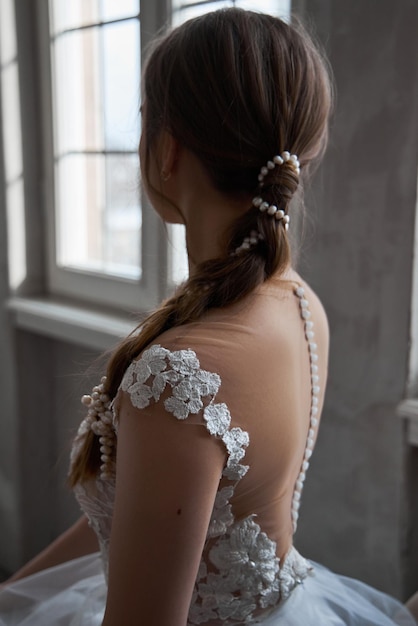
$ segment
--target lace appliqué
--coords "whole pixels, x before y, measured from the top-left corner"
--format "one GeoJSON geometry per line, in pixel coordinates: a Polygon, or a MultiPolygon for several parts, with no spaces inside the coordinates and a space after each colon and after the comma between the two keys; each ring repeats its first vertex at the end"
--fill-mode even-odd
{"type": "Polygon", "coordinates": [[[276,543],[268,538],[256,522],[254,515],[238,521],[234,518],[231,502],[236,485],[247,472],[250,467],[241,463],[245,455],[245,450],[249,444],[249,434],[238,427],[231,428],[231,416],[226,403],[215,403],[215,397],[222,383],[218,374],[202,370],[196,354],[191,350],[170,351],[158,345],[154,345],[144,352],[141,359],[132,363],[126,372],[121,384],[121,389],[129,394],[132,404],[139,409],[149,406],[152,400],[158,402],[168,386],[172,392],[164,401],[164,408],[180,420],[184,420],[190,415],[202,412],[203,422],[210,434],[222,440],[229,455],[222,476],[233,484],[220,488],[216,497],[207,535],[207,539],[196,582],[188,619],[188,625],[204,624],[210,620],[221,620],[223,624],[244,624],[254,620],[260,614],[264,615],[290,594],[291,590],[306,576],[309,568],[305,560],[293,549],[281,567],[276,552],[276,543]]]}
{"type": "Polygon", "coordinates": [[[180,420],[184,420],[191,414],[197,414],[202,411],[205,424],[209,433],[220,438],[228,451],[228,459],[223,475],[232,481],[237,481],[248,472],[248,467],[239,463],[245,455],[245,449],[249,444],[249,434],[238,427],[230,429],[231,416],[226,404],[213,402],[222,383],[218,374],[202,370],[196,354],[191,350],[181,350],[172,352],[158,345],[154,345],[143,353],[141,359],[132,363],[127,370],[121,384],[121,389],[129,394],[132,404],[139,409],[149,406],[151,400],[158,401],[168,385],[172,390],[172,394],[164,400],[164,408],[180,420]]]}

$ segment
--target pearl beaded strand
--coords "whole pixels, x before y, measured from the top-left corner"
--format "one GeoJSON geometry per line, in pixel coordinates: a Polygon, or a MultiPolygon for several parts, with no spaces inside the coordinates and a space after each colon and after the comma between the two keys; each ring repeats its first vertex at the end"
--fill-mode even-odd
{"type": "Polygon", "coordinates": [[[315,341],[314,324],[310,319],[311,315],[309,308],[309,303],[305,296],[305,291],[302,286],[298,286],[295,290],[295,294],[299,300],[300,312],[304,325],[305,336],[308,346],[310,365],[311,387],[311,400],[309,428],[305,448],[304,455],[300,471],[296,481],[292,500],[291,513],[293,527],[293,531],[296,531],[303,485],[306,477],[306,472],[309,467],[310,461],[313,451],[315,440],[315,433],[318,425],[319,399],[320,387],[319,385],[317,345],[315,341]]]}
{"type": "MultiPolygon", "coordinates": [[[[300,163],[297,155],[285,151],[278,155],[274,156],[273,159],[268,161],[266,165],[262,167],[258,176],[259,186],[264,187],[264,178],[277,166],[287,163],[296,173],[299,177],[300,171],[300,163]]],[[[252,204],[262,212],[266,212],[268,215],[273,216],[277,220],[283,222],[286,230],[288,230],[290,219],[283,209],[279,209],[276,205],[267,203],[261,196],[257,196],[252,199],[252,204]]]]}
{"type": "Polygon", "coordinates": [[[100,476],[103,479],[108,479],[114,475],[115,467],[115,449],[116,437],[113,425],[113,414],[111,408],[111,400],[105,392],[106,376],[101,378],[101,383],[93,388],[91,395],[84,395],[81,399],[82,404],[88,407],[87,415],[81,424],[77,435],[82,435],[91,430],[99,438],[100,450],[101,457],[100,476]]]}
{"type": "MultiPolygon", "coordinates": [[[[264,182],[264,178],[277,166],[287,163],[295,172],[299,177],[300,171],[300,163],[297,155],[284,151],[279,155],[275,155],[272,160],[269,160],[266,165],[261,168],[258,177],[259,187],[263,188],[264,182]]],[[[252,205],[260,210],[275,218],[278,222],[282,222],[286,231],[289,229],[290,218],[283,209],[279,209],[276,205],[270,204],[260,196],[255,196],[252,201],[252,205]]],[[[256,231],[252,231],[249,236],[244,239],[240,246],[239,245],[231,255],[234,256],[249,249],[263,239],[262,235],[256,231]]]]}

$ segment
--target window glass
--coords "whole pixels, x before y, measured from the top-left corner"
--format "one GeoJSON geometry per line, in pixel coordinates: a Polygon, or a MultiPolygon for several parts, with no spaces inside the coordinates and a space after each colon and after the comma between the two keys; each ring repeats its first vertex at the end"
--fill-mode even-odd
{"type": "Polygon", "coordinates": [[[139,0],[50,0],[51,13],[51,31],[55,34],[66,30],[79,28],[104,22],[139,16],[139,0]]]}
{"type": "MultiPolygon", "coordinates": [[[[51,39],[54,122],[56,253],[56,266],[138,280],[141,275],[141,224],[142,220],[138,184],[139,167],[137,149],[140,132],[139,100],[140,70],[140,32],[138,19],[134,18],[62,32],[51,39]]],[[[112,11],[110,2],[85,3],[95,17],[107,18],[138,11],[138,2],[118,2],[119,12],[112,11]],[[97,13],[97,7],[102,10],[102,15],[97,13]]],[[[55,0],[54,6],[64,11],[61,1],[55,0]]],[[[82,12],[82,8],[75,3],[72,10],[82,12]]]]}
{"type": "Polygon", "coordinates": [[[285,18],[289,18],[291,7],[291,0],[221,0],[210,2],[196,2],[196,0],[173,0],[173,24],[177,24],[202,14],[219,9],[234,6],[248,10],[263,12],[285,18]]]}

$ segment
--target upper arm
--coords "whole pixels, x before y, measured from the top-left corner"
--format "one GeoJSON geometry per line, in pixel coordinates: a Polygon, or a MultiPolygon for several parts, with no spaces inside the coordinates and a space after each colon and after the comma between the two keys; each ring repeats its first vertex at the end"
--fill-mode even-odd
{"type": "Polygon", "coordinates": [[[125,626],[143,624],[159,626],[185,626],[193,589],[216,493],[226,458],[225,448],[219,440],[210,435],[199,418],[181,420],[168,413],[163,397],[141,409],[134,407],[130,396],[124,392],[120,398],[117,454],[116,493],[109,556],[109,590],[104,625],[121,624],[125,626]]]}

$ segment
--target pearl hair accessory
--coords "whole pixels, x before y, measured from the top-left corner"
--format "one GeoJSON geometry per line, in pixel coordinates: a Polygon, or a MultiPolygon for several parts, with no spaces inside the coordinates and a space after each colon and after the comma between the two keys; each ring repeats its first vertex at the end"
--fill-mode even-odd
{"type": "MultiPolygon", "coordinates": [[[[258,176],[259,186],[263,188],[265,176],[278,165],[282,165],[286,163],[295,170],[298,176],[300,173],[300,164],[297,155],[285,151],[278,155],[274,156],[273,159],[268,161],[266,165],[262,167],[258,176]]],[[[266,212],[268,215],[273,216],[277,220],[283,222],[286,230],[288,230],[290,219],[286,213],[275,205],[271,205],[260,196],[257,196],[253,198],[252,204],[262,212],[266,212]]]]}
{"type": "Polygon", "coordinates": [[[101,378],[101,383],[93,388],[91,395],[84,395],[81,399],[82,404],[88,407],[88,412],[86,417],[81,424],[78,434],[82,435],[91,430],[99,438],[101,459],[102,463],[100,467],[100,478],[105,479],[109,478],[114,474],[115,466],[115,449],[115,434],[113,424],[113,414],[110,407],[111,401],[108,395],[104,392],[106,380],[105,376],[101,378]]]}
{"type": "Polygon", "coordinates": [[[234,256],[245,250],[249,250],[252,246],[257,244],[258,242],[263,240],[265,238],[261,234],[254,230],[253,230],[248,237],[245,237],[241,245],[236,248],[233,254],[234,256]]]}

